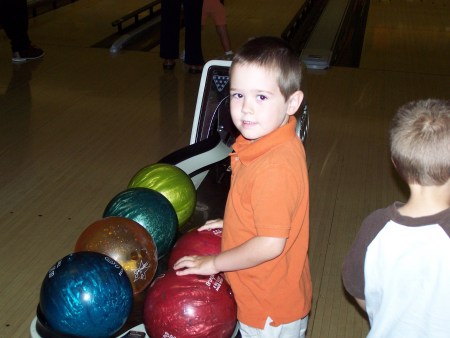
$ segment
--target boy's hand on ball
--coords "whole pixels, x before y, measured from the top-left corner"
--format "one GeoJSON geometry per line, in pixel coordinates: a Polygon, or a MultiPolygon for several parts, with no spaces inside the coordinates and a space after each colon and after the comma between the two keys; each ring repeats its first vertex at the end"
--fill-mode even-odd
{"type": "Polygon", "coordinates": [[[197,231],[211,230],[216,229],[222,229],[223,227],[223,219],[213,219],[215,220],[210,220],[206,221],[204,225],[198,228],[197,231]]]}
{"type": "Polygon", "coordinates": [[[220,272],[216,268],[214,262],[216,256],[199,256],[193,255],[195,256],[185,256],[181,258],[175,263],[173,267],[176,272],[176,274],[180,276],[185,275],[194,274],[203,275],[207,275],[216,274],[220,272]]]}

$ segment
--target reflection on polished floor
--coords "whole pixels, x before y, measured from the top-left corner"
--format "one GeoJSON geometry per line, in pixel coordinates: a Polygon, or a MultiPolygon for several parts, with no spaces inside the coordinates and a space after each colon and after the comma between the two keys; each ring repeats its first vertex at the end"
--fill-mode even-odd
{"type": "MultiPolygon", "coordinates": [[[[78,1],[30,19],[30,34],[34,42],[46,51],[43,60],[17,65],[11,64],[8,40],[0,31],[0,261],[2,268],[0,279],[0,337],[26,337],[38,302],[40,285],[48,268],[59,259],[71,252],[78,236],[86,226],[99,219],[111,198],[126,188],[129,180],[139,169],[188,144],[200,76],[192,74],[179,62],[172,73],[162,71],[158,47],[149,52],[125,51],[112,56],[107,49],[89,47],[114,32],[111,21],[147,2],[142,0],[121,1],[117,0],[78,1]]],[[[311,226],[310,257],[315,292],[307,336],[317,338],[364,337],[368,330],[368,322],[345,294],[339,277],[342,260],[362,220],[370,211],[406,197],[406,190],[392,171],[387,146],[387,130],[390,119],[396,108],[409,100],[432,97],[449,99],[450,67],[450,19],[449,0],[381,0],[371,1],[360,68],[333,67],[321,72],[305,71],[304,88],[310,109],[310,131],[307,146],[311,191],[311,226]]],[[[280,0],[276,2],[277,10],[273,10],[274,2],[250,0],[245,1],[227,0],[228,24],[234,50],[250,37],[257,35],[280,35],[303,1],[280,0]]],[[[223,54],[211,22],[203,31],[204,57],[211,59],[223,54]]]]}

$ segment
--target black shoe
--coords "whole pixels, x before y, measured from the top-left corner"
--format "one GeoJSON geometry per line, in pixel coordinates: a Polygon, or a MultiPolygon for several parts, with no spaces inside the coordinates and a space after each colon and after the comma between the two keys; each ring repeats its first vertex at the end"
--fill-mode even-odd
{"type": "Polygon", "coordinates": [[[25,62],[29,60],[33,60],[41,58],[45,54],[43,50],[32,45],[30,45],[27,49],[13,52],[12,58],[12,62],[16,63],[20,63],[25,62]]]}

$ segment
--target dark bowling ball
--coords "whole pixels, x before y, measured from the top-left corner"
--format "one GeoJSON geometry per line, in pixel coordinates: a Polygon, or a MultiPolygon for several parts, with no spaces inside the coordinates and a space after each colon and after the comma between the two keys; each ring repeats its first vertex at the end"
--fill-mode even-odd
{"type": "Polygon", "coordinates": [[[208,276],[191,275],[185,276],[177,276],[174,270],[168,270],[166,274],[157,278],[148,290],[144,304],[144,324],[149,337],[212,338],[220,338],[231,337],[236,324],[236,315],[237,307],[230,287],[221,274],[208,276]]]}
{"type": "Polygon", "coordinates": [[[116,195],[108,204],[104,212],[103,217],[114,216],[127,218],[135,221],[145,228],[152,237],[155,242],[157,248],[158,256],[161,257],[168,253],[173,243],[176,233],[178,225],[177,216],[173,207],[169,201],[159,192],[146,188],[130,188],[116,195]]]}
{"type": "Polygon", "coordinates": [[[91,224],[82,232],[77,241],[75,247],[75,251],[92,251],[102,253],[112,258],[120,264],[127,274],[131,282],[135,294],[144,290],[151,282],[155,274],[158,263],[158,258],[156,245],[152,237],[144,227],[132,220],[121,217],[106,217],[91,224]]]}
{"type": "Polygon", "coordinates": [[[176,242],[170,253],[168,264],[169,267],[173,267],[176,261],[186,255],[215,255],[221,253],[221,246],[222,230],[218,229],[198,231],[195,229],[181,236],[176,242]]]}
{"type": "Polygon", "coordinates": [[[78,252],[67,255],[55,264],[48,272],[41,286],[39,307],[43,317],[51,329],[64,334],[86,337],[109,337],[118,331],[126,322],[130,314],[133,303],[133,292],[131,284],[123,268],[115,261],[106,255],[95,252],[78,252]]]}

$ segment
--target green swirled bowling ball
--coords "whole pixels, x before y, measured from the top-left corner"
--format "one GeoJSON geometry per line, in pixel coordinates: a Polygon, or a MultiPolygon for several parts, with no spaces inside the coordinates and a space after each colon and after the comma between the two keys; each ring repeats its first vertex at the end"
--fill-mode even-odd
{"type": "Polygon", "coordinates": [[[160,193],[154,190],[143,188],[131,188],[117,194],[107,205],[104,212],[103,217],[107,217],[112,216],[128,218],[138,223],[146,229],[153,239],[156,245],[159,258],[168,253],[173,243],[176,234],[178,223],[177,216],[173,207],[169,201],[160,193]]]}
{"type": "Polygon", "coordinates": [[[168,199],[175,209],[180,227],[185,224],[192,215],[194,211],[196,203],[196,192],[194,184],[188,175],[181,169],[173,165],[160,163],[158,163],[144,167],[136,173],[129,183],[128,188],[139,187],[143,187],[155,190],[161,193],[168,199]]]}

